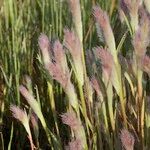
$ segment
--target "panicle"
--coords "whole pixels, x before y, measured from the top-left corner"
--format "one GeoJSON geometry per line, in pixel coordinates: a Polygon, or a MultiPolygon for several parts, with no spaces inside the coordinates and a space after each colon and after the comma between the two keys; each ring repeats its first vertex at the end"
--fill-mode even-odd
{"type": "Polygon", "coordinates": [[[32,94],[22,85],[21,85],[19,89],[21,94],[22,94],[27,101],[28,103],[32,103],[32,101],[36,101],[35,100],[32,94]]]}
{"type": "Polygon", "coordinates": [[[54,43],[54,47],[53,48],[55,61],[57,62],[61,61],[60,62],[64,59],[65,53],[63,49],[63,47],[59,40],[56,40],[54,43]]]}
{"type": "Polygon", "coordinates": [[[50,74],[53,78],[54,79],[58,81],[56,82],[59,82],[65,90],[65,87],[66,89],[67,84],[70,79],[70,75],[69,72],[63,72],[62,67],[57,63],[52,63],[50,64],[49,65],[48,70],[50,74]]]}
{"type": "Polygon", "coordinates": [[[100,100],[101,103],[103,100],[103,96],[101,91],[100,86],[96,77],[94,75],[91,79],[91,84],[94,90],[95,90],[99,100],[100,100]]]}
{"type": "Polygon", "coordinates": [[[81,13],[80,4],[80,0],[68,0],[69,2],[70,9],[72,14],[73,20],[75,27],[75,29],[81,43],[82,43],[83,38],[82,27],[81,13]]]}
{"type": "Polygon", "coordinates": [[[120,0],[119,4],[120,6],[120,8],[126,15],[128,11],[127,12],[128,7],[127,6],[128,2],[124,0],[120,0]]]}
{"type": "Polygon", "coordinates": [[[50,49],[50,42],[48,38],[45,34],[42,34],[39,36],[38,43],[42,53],[44,64],[46,66],[49,64],[51,59],[50,58],[50,51],[49,53],[50,49]]]}
{"type": "Polygon", "coordinates": [[[142,11],[141,22],[139,28],[138,26],[138,30],[137,30],[133,39],[133,44],[137,58],[140,59],[142,59],[144,56],[146,52],[146,49],[149,43],[150,31],[150,22],[148,17],[146,13],[147,12],[142,11]]]}
{"type": "Polygon", "coordinates": [[[103,72],[105,77],[106,77],[107,80],[109,80],[111,76],[112,70],[114,63],[112,55],[105,49],[98,47],[94,50],[96,50],[96,56],[101,60],[103,72]]]}
{"type": "Polygon", "coordinates": [[[60,83],[68,97],[70,103],[73,108],[77,109],[78,102],[76,93],[74,87],[75,86],[71,83],[69,71],[67,71],[64,73],[60,65],[56,63],[51,63],[48,68],[48,70],[50,74],[53,78],[54,79],[58,82],[60,83]]]}
{"type": "Polygon", "coordinates": [[[93,9],[93,14],[96,20],[96,22],[98,22],[102,29],[106,29],[105,28],[109,23],[109,19],[106,13],[106,12],[103,11],[99,6],[95,6],[93,9]]]}
{"type": "Polygon", "coordinates": [[[10,108],[11,111],[14,118],[15,118],[24,124],[26,121],[27,123],[29,119],[28,118],[26,111],[23,110],[17,106],[13,105],[11,105],[10,108]]]}
{"type": "Polygon", "coordinates": [[[32,109],[36,115],[37,115],[41,122],[44,127],[46,126],[45,121],[43,118],[43,114],[42,114],[40,106],[38,102],[39,101],[36,101],[33,95],[22,85],[21,85],[19,89],[21,94],[22,94],[32,109]]]}
{"type": "Polygon", "coordinates": [[[61,115],[62,121],[63,123],[69,126],[70,126],[71,129],[75,131],[76,130],[78,130],[80,128],[81,124],[77,118],[75,113],[73,112],[69,112],[65,113],[61,115]]]}
{"type": "Polygon", "coordinates": [[[66,124],[73,130],[75,138],[79,140],[81,142],[80,145],[83,149],[86,147],[86,137],[85,132],[80,120],[77,117],[75,113],[76,112],[71,111],[73,112],[68,112],[61,115],[62,121],[65,125],[66,124]]]}
{"type": "Polygon", "coordinates": [[[127,130],[126,129],[122,129],[121,132],[120,137],[122,144],[125,149],[126,150],[133,150],[134,148],[134,144],[135,140],[133,135],[127,130]]]}
{"type": "Polygon", "coordinates": [[[54,52],[54,58],[56,63],[60,65],[63,71],[63,73],[66,73],[66,71],[69,72],[68,65],[67,67],[67,62],[65,52],[65,50],[64,50],[62,45],[59,40],[56,40],[54,44],[53,50],[54,52]]]}
{"type": "Polygon", "coordinates": [[[103,77],[105,81],[107,87],[107,83],[109,83],[109,81],[110,81],[112,85],[113,85],[116,90],[116,91],[119,96],[120,88],[121,90],[120,85],[120,78],[119,78],[116,66],[117,66],[114,61],[114,59],[110,52],[109,53],[106,49],[98,47],[95,49],[96,53],[96,57],[100,59],[102,64],[103,77]]]}
{"type": "Polygon", "coordinates": [[[70,80],[70,76],[69,72],[63,73],[63,71],[60,65],[56,63],[51,63],[49,67],[49,70],[50,74],[53,78],[54,79],[58,82],[60,83],[68,97],[69,101],[72,107],[73,106],[76,110],[77,108],[78,103],[77,100],[77,96],[73,85],[70,80]]]}
{"type": "Polygon", "coordinates": [[[138,28],[139,21],[138,16],[138,11],[142,3],[142,1],[140,0],[122,0],[122,4],[126,5],[124,6],[128,9],[129,17],[130,15],[131,25],[133,32],[135,32],[138,28]]]}
{"type": "Polygon", "coordinates": [[[108,47],[108,49],[114,58],[114,59],[117,63],[116,47],[115,41],[112,29],[111,28],[108,16],[107,16],[106,12],[103,11],[99,6],[95,6],[93,9],[93,14],[97,23],[101,29],[103,33],[106,44],[108,47]]]}
{"type": "Polygon", "coordinates": [[[77,79],[79,83],[83,86],[84,82],[84,71],[83,67],[82,54],[82,48],[81,43],[79,39],[75,34],[74,32],[70,31],[67,29],[65,29],[64,34],[65,32],[64,39],[65,47],[68,49],[71,55],[73,62],[75,70],[75,74],[77,79]]]}
{"type": "Polygon", "coordinates": [[[28,134],[29,142],[30,140],[31,150],[33,150],[35,146],[34,146],[32,138],[31,131],[29,125],[29,119],[27,114],[25,110],[23,110],[17,106],[13,105],[12,106],[11,104],[10,109],[12,113],[14,118],[15,118],[21,122],[25,129],[28,134]]]}
{"type": "Polygon", "coordinates": [[[100,87],[96,78],[96,77],[93,76],[91,79],[91,84],[95,91],[96,91],[97,95],[99,95],[100,97],[101,93],[100,87]]]}
{"type": "MultiPolygon", "coordinates": [[[[85,98],[87,102],[88,104],[88,102],[92,103],[93,101],[93,88],[89,79],[89,77],[87,77],[85,83],[84,87],[83,87],[85,98]]],[[[88,105],[90,105],[89,103],[88,105]]]]}
{"type": "Polygon", "coordinates": [[[128,9],[130,16],[134,16],[138,15],[138,11],[140,7],[142,4],[142,0],[121,0],[125,2],[124,3],[128,9]]]}
{"type": "Polygon", "coordinates": [[[70,29],[65,29],[64,32],[64,38],[65,42],[64,40],[65,43],[64,43],[66,47],[69,51],[74,59],[75,58],[81,57],[82,51],[81,43],[78,38],[73,31],[68,30],[70,29]]]}
{"type": "Polygon", "coordinates": [[[122,0],[129,10],[129,11],[134,12],[138,11],[138,9],[142,2],[141,0],[122,0]]]}
{"type": "MultiPolygon", "coordinates": [[[[65,54],[65,52],[62,45],[59,40],[56,40],[53,46],[53,60],[49,58],[49,63],[45,66],[49,73],[52,77],[54,79],[58,82],[60,83],[68,97],[69,101],[72,107],[73,106],[76,110],[77,108],[78,103],[77,100],[77,96],[73,85],[70,80],[70,75],[65,54]]],[[[80,42],[80,41],[76,39],[74,33],[69,32],[69,29],[68,31],[69,33],[68,38],[68,46],[71,46],[69,47],[72,51],[70,52],[74,53],[74,50],[78,52],[76,52],[77,57],[80,56],[81,51],[78,48],[76,44],[79,44],[80,42]],[[75,46],[77,47],[71,47],[72,45],[72,41],[74,45],[75,46]],[[71,41],[69,41],[70,39],[70,34],[71,36],[71,41]],[[75,41],[77,43],[75,44],[74,43],[75,41]],[[74,48],[76,49],[71,49],[74,48]]],[[[31,97],[27,99],[32,99],[33,97],[28,93],[24,94],[26,92],[23,90],[22,94],[27,97],[31,97]],[[26,96],[27,95],[29,96],[26,96]]],[[[80,73],[78,70],[78,73],[82,74],[82,69],[80,73]]],[[[76,60],[77,63],[80,63],[80,61],[76,60]]],[[[48,41],[46,39],[44,40],[48,41]]],[[[43,37],[46,38],[45,36],[43,37]]]]}
{"type": "Polygon", "coordinates": [[[39,38],[38,41],[40,49],[43,50],[48,49],[50,47],[50,43],[48,37],[44,34],[42,33],[39,38]]]}
{"type": "Polygon", "coordinates": [[[74,139],[70,141],[66,149],[67,150],[83,150],[82,143],[80,139],[74,139]]]}

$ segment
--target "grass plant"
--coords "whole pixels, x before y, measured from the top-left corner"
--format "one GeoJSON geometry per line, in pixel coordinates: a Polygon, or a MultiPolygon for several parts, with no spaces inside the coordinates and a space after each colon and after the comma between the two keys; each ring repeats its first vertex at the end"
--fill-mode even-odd
{"type": "Polygon", "coordinates": [[[0,3],[0,94],[0,149],[44,149],[61,150],[65,149],[70,150],[118,150],[122,149],[129,150],[146,150],[150,149],[150,106],[150,55],[149,51],[150,25],[150,15],[149,0],[82,0],[34,0],[2,0],[0,3]]]}

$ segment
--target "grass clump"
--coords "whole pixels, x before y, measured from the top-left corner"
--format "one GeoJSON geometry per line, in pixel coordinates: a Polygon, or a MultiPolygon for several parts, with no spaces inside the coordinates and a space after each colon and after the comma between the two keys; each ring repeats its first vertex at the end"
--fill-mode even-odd
{"type": "Polygon", "coordinates": [[[7,123],[7,117],[10,117],[9,108],[12,112],[14,117],[20,121],[25,128],[27,135],[21,126],[15,122],[6,126],[10,132],[6,134],[6,129],[2,129],[1,140],[2,149],[14,147],[18,149],[22,149],[26,148],[31,149],[67,149],[71,150],[94,149],[106,150],[104,149],[117,150],[123,148],[127,150],[140,149],[149,149],[150,145],[149,139],[150,135],[149,130],[150,126],[149,122],[150,118],[149,111],[149,83],[150,67],[149,46],[150,26],[148,1],[143,1],[137,0],[133,1],[129,0],[120,0],[118,4],[115,0],[111,1],[90,1],[68,0],[67,3],[53,0],[49,1],[11,1],[3,0],[1,10],[1,17],[5,20],[0,22],[0,26],[5,25],[0,35],[1,39],[2,47],[0,67],[2,73],[0,77],[2,83],[0,87],[2,92],[2,101],[0,106],[1,114],[1,125],[7,123]],[[5,31],[10,29],[10,32],[4,40],[5,31]],[[13,145],[19,140],[14,136],[16,135],[21,137],[17,145],[13,145]],[[31,77],[24,77],[26,73],[31,77]],[[90,19],[85,15],[91,15],[90,19]],[[4,137],[10,137],[6,141],[4,137]],[[27,136],[29,141],[25,140],[27,136]],[[36,8],[31,12],[32,8],[36,8]]]}

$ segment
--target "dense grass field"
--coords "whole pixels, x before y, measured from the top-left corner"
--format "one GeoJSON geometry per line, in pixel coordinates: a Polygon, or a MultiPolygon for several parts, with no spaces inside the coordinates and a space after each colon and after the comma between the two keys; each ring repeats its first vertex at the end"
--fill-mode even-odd
{"type": "Polygon", "coordinates": [[[141,150],[150,150],[150,50],[150,0],[0,0],[0,150],[22,150],[26,149],[57,150],[141,150]]]}

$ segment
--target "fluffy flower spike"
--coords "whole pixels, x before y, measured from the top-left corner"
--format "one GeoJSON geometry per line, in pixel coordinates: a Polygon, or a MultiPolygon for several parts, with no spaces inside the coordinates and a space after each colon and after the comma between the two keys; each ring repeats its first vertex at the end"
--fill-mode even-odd
{"type": "Polygon", "coordinates": [[[81,13],[80,4],[80,0],[68,0],[69,2],[70,9],[72,14],[74,25],[75,25],[75,29],[79,38],[80,42],[82,42],[83,38],[82,28],[81,13]]]}
{"type": "Polygon", "coordinates": [[[26,130],[27,134],[28,132],[28,137],[30,141],[31,147],[32,150],[34,149],[34,145],[33,142],[31,132],[29,125],[29,119],[27,114],[25,110],[23,110],[17,106],[13,105],[12,106],[11,104],[10,109],[12,113],[13,117],[20,121],[26,130]]]}
{"type": "Polygon", "coordinates": [[[82,86],[84,83],[84,73],[83,69],[82,54],[82,48],[81,43],[79,39],[75,34],[75,33],[67,29],[65,29],[64,34],[65,32],[64,38],[65,46],[69,51],[72,57],[73,62],[75,70],[75,73],[78,81],[82,86]]]}
{"type": "Polygon", "coordinates": [[[117,61],[116,48],[115,40],[114,37],[110,24],[109,19],[107,13],[102,10],[99,6],[95,6],[93,9],[93,14],[95,18],[96,22],[101,29],[103,33],[106,44],[108,47],[108,49],[114,58],[115,61],[117,61]]]}
{"type": "Polygon", "coordinates": [[[135,140],[133,136],[128,130],[124,129],[122,129],[121,132],[120,138],[123,146],[125,149],[126,150],[133,150],[134,148],[134,144],[135,140]]]}
{"type": "Polygon", "coordinates": [[[50,43],[49,38],[44,34],[42,34],[39,36],[38,43],[42,53],[44,64],[45,66],[49,66],[47,65],[49,64],[51,59],[50,58],[50,43]]]}

